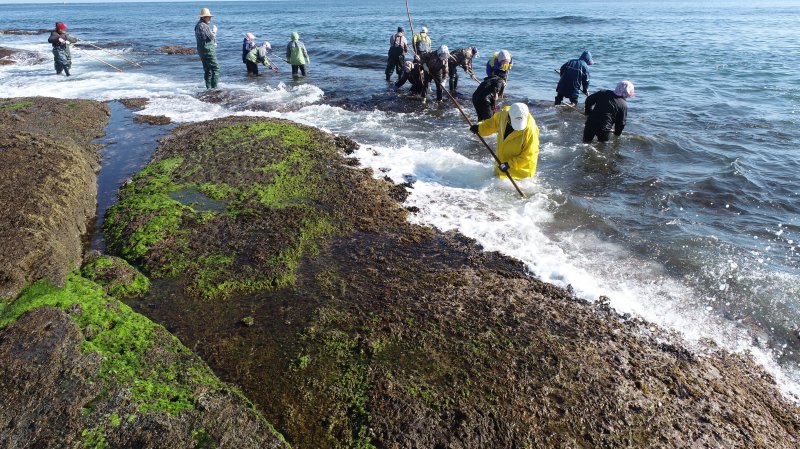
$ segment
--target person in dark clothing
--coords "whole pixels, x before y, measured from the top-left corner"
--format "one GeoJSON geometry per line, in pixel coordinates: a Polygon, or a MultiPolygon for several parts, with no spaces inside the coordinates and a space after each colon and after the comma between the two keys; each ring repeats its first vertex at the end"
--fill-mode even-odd
{"type": "Polygon", "coordinates": [[[248,75],[253,75],[258,76],[258,65],[255,63],[247,59],[248,53],[256,47],[257,49],[256,38],[252,33],[248,32],[243,40],[242,49],[242,61],[246,66],[248,75]]]}
{"type": "Polygon", "coordinates": [[[408,81],[411,85],[411,92],[416,95],[425,96],[425,75],[421,64],[414,61],[405,61],[399,80],[395,84],[395,88],[398,89],[404,85],[408,81]]]}
{"type": "Polygon", "coordinates": [[[572,59],[562,65],[559,71],[560,77],[556,90],[555,105],[561,104],[564,97],[568,98],[573,106],[577,104],[580,91],[588,96],[589,78],[589,70],[588,66],[594,63],[590,51],[584,51],[578,59],[572,59]]]}
{"type": "Polygon", "coordinates": [[[57,22],[53,31],[47,41],[52,44],[52,50],[54,57],[54,64],[56,73],[60,75],[63,71],[66,76],[70,76],[71,62],[71,53],[70,48],[71,44],[75,43],[79,40],[71,36],[67,33],[67,25],[61,22],[57,22]]]}
{"type": "Polygon", "coordinates": [[[498,75],[493,75],[485,78],[472,95],[472,101],[478,116],[478,121],[482,121],[491,117],[497,110],[497,100],[505,85],[505,79],[498,75]]]}
{"type": "Polygon", "coordinates": [[[630,81],[624,80],[618,83],[614,91],[608,90],[599,91],[587,97],[585,103],[585,114],[588,116],[584,127],[583,138],[583,143],[591,143],[596,135],[600,143],[610,140],[612,128],[615,135],[620,136],[626,124],[627,114],[627,98],[634,97],[634,86],[630,81]]]}
{"type": "Polygon", "coordinates": [[[437,90],[437,101],[441,101],[443,97],[443,85],[444,81],[448,76],[448,60],[450,56],[447,45],[442,45],[434,52],[429,52],[421,56],[421,62],[426,74],[425,81],[425,91],[427,92],[431,81],[435,82],[437,90]]]}
{"type": "Polygon", "coordinates": [[[461,48],[452,52],[448,61],[449,77],[449,87],[452,92],[456,92],[458,81],[458,73],[457,68],[460,66],[470,77],[475,78],[473,70],[472,60],[478,55],[478,48],[473,46],[474,47],[461,48]]]}
{"type": "Polygon", "coordinates": [[[406,38],[404,35],[404,27],[398,27],[397,32],[390,39],[390,47],[388,53],[387,65],[385,71],[386,81],[389,82],[393,71],[395,71],[400,77],[401,70],[405,60],[405,54],[408,50],[408,43],[406,38]]]}

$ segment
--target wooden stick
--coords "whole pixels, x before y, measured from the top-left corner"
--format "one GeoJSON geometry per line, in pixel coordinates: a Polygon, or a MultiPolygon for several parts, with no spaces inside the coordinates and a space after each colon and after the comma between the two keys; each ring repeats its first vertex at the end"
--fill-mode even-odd
{"type": "Polygon", "coordinates": [[[107,53],[111,55],[116,56],[136,66],[141,68],[142,66],[134,61],[131,60],[121,55],[102,48],[96,45],[86,42],[82,42],[85,44],[107,53]]]}
{"type": "MultiPolygon", "coordinates": [[[[438,88],[444,91],[453,102],[463,117],[471,127],[472,123],[459,104],[449,91],[443,87],[436,78],[432,78],[436,83],[438,88]]],[[[498,165],[502,163],[501,162],[495,153],[480,134],[476,134],[481,141],[492,156],[498,165]]],[[[506,171],[505,173],[510,181],[522,198],[526,198],[525,195],[517,185],[512,176],[506,171]]],[[[407,10],[410,28],[411,28],[412,36],[414,35],[413,26],[410,13],[410,9],[408,4],[408,0],[406,2],[407,10]]],[[[416,50],[413,46],[413,41],[412,43],[412,49],[416,55],[416,50]]]]}
{"type": "Polygon", "coordinates": [[[94,57],[90,55],[84,50],[80,48],[76,47],[74,44],[71,46],[77,50],[81,50],[83,51],[83,55],[100,62],[113,68],[118,71],[122,72],[123,70],[122,69],[111,64],[101,59],[94,57]]]}
{"type": "MultiPolygon", "coordinates": [[[[445,89],[434,79],[437,83],[438,86],[444,90],[453,102],[460,112],[463,117],[471,127],[472,123],[459,104],[449,91],[445,89]]],[[[480,134],[476,134],[481,141],[489,152],[494,158],[498,165],[501,164],[500,160],[485,140],[480,134]]],[[[518,186],[512,176],[506,171],[505,173],[510,181],[522,198],[526,198],[526,196],[523,192],[518,186]]]]}

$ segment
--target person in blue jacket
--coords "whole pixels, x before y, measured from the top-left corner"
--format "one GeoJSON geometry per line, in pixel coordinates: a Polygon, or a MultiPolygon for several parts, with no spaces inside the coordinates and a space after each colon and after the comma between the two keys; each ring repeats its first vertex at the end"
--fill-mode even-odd
{"type": "Polygon", "coordinates": [[[578,59],[572,59],[562,65],[559,71],[560,79],[556,89],[555,105],[561,104],[564,97],[568,98],[574,107],[578,101],[578,96],[581,91],[588,96],[589,78],[589,66],[594,63],[590,51],[584,51],[578,59]]]}

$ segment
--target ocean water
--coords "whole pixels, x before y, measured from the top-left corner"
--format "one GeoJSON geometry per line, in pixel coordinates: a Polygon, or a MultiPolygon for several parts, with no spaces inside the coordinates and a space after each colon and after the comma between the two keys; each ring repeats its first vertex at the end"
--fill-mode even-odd
{"type": "MultiPolygon", "coordinates": [[[[42,53],[47,63],[25,58],[16,65],[0,66],[0,97],[40,95],[105,100],[145,96],[151,101],[141,114],[168,116],[179,124],[233,114],[283,117],[352,137],[362,145],[357,156],[379,176],[414,183],[407,203],[420,209],[410,220],[445,230],[458,229],[486,247],[524,260],[532,276],[566,287],[590,301],[606,295],[613,307],[682,333],[691,345],[700,348],[709,340],[729,350],[749,352],[772,373],[788,396],[800,396],[800,213],[797,148],[800,143],[800,79],[796,58],[800,51],[800,1],[726,1],[509,1],[490,5],[478,0],[409,1],[415,28],[429,27],[435,46],[444,43],[452,49],[475,45],[481,52],[475,63],[479,72],[492,52],[509,48],[516,62],[507,88],[508,102],[527,101],[542,133],[537,178],[518,183],[529,197],[521,200],[507,181],[492,176],[492,160],[450,103],[422,102],[390,88],[383,80],[388,39],[398,25],[409,27],[404,0],[357,1],[80,4],[0,4],[0,29],[38,30],[65,20],[72,34],[142,63],[141,69],[90,47],[74,52],[73,78],[55,76],[46,34],[0,35],[0,45],[42,53]],[[629,102],[629,121],[622,137],[606,144],[581,144],[583,117],[573,109],[552,107],[557,67],[587,49],[595,55],[590,90],[610,89],[623,77],[636,83],[636,97],[629,102]],[[240,58],[241,38],[249,31],[269,41],[281,56],[292,31],[299,31],[312,59],[307,79],[292,81],[288,66],[276,60],[282,72],[249,79],[240,58]],[[164,45],[194,46],[193,29],[200,6],[209,6],[219,27],[220,90],[210,95],[203,88],[201,63],[196,56],[162,55],[155,50],[164,45]],[[99,58],[124,69],[119,73],[92,58],[99,58]]],[[[470,96],[476,84],[461,73],[458,100],[472,115],[470,96]]],[[[101,203],[113,201],[114,195],[101,188],[101,203]]],[[[107,160],[103,170],[125,172],[107,160]]],[[[148,151],[126,165],[142,165],[148,151]]]]}

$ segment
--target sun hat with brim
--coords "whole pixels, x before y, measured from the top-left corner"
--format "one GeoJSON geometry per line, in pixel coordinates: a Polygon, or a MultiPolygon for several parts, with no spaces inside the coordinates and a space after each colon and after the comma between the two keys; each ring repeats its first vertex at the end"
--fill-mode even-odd
{"type": "Polygon", "coordinates": [[[200,13],[199,17],[213,17],[213,16],[208,8],[202,8],[200,12],[200,13]]]}

